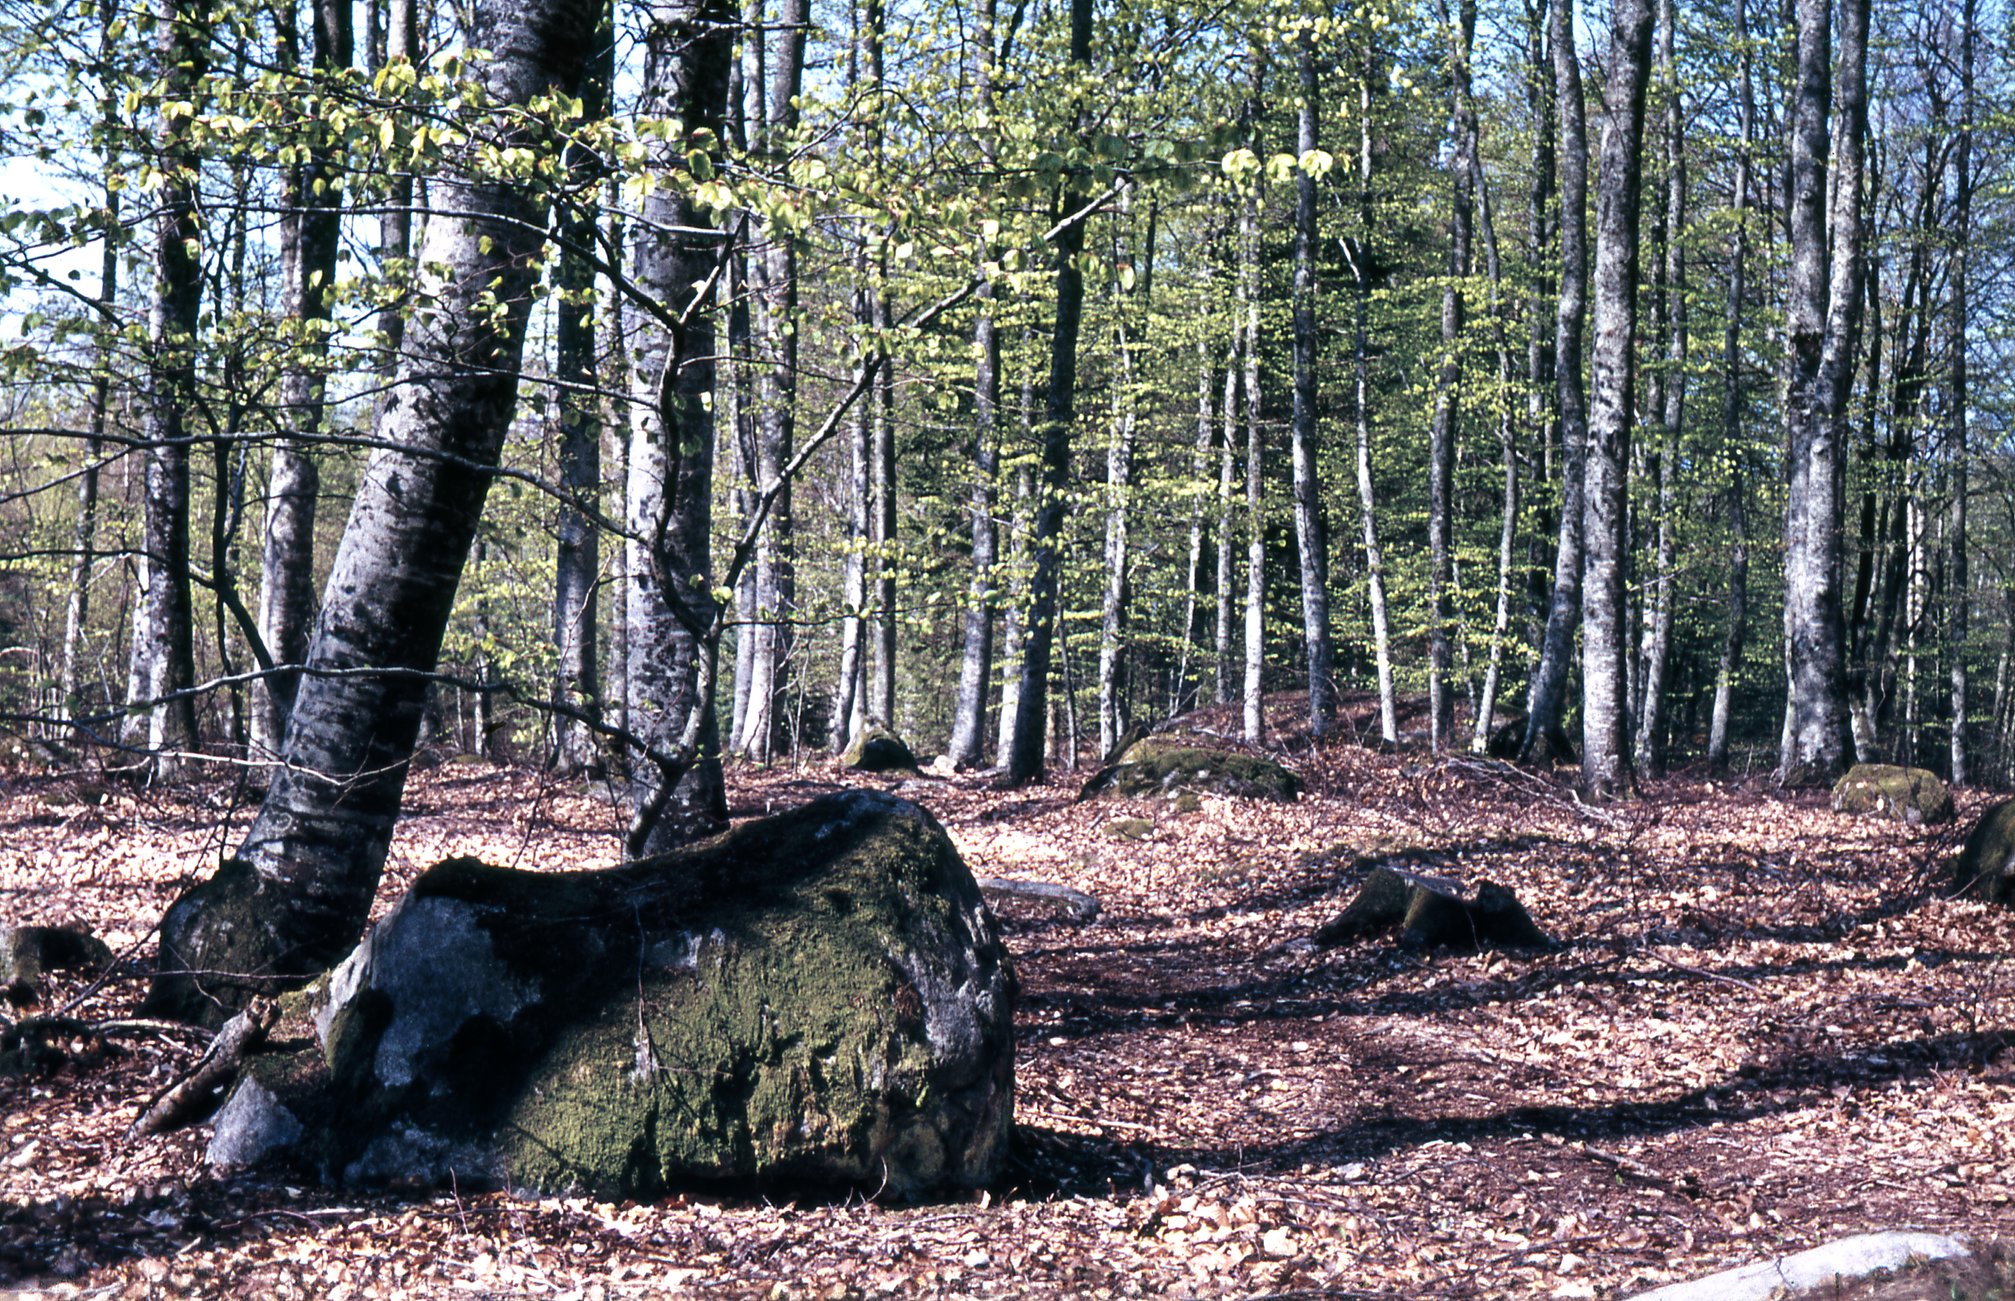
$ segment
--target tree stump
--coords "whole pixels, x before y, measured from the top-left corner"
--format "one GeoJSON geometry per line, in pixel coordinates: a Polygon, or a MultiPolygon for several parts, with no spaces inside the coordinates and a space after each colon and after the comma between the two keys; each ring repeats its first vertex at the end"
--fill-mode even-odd
{"type": "Polygon", "coordinates": [[[1319,945],[1332,946],[1399,928],[1398,944],[1408,948],[1446,947],[1470,952],[1485,948],[1546,948],[1552,945],[1509,888],[1484,880],[1471,893],[1453,879],[1381,865],[1367,876],[1356,897],[1344,913],[1317,931],[1314,938],[1319,945]]]}

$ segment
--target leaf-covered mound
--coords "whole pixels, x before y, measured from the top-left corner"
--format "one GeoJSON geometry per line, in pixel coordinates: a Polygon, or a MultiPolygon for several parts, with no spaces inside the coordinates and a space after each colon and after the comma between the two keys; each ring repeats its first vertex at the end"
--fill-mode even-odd
{"type": "Polygon", "coordinates": [[[246,1165],[283,1151],[325,1181],[358,1184],[482,1184],[644,1199],[676,1186],[728,1182],[792,1189],[854,1187],[903,1197],[988,1183],[998,1173],[1012,1125],[1014,979],[994,923],[965,864],[937,822],[915,805],[870,791],[835,794],[688,849],[614,870],[533,874],[454,859],[430,869],[330,978],[290,1001],[293,1042],[250,1064],[218,1119],[209,1159],[222,1166],[246,1165]]]}
{"type": "Polygon", "coordinates": [[[1300,776],[1267,758],[1238,752],[1182,745],[1165,738],[1147,738],[1133,744],[1089,780],[1080,793],[1080,800],[1108,794],[1124,797],[1164,797],[1174,799],[1183,794],[1206,794],[1294,803],[1304,787],[1300,776]]]}
{"type": "Polygon", "coordinates": [[[1831,804],[1836,812],[1882,816],[1916,825],[1949,822],[1954,816],[1954,805],[1946,784],[1929,770],[1892,765],[1857,764],[1834,785],[1831,804]]]}

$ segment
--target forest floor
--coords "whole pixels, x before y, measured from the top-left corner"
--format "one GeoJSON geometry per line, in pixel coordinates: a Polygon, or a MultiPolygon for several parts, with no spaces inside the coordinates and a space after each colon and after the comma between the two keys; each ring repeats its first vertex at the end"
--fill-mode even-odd
{"type": "MultiPolygon", "coordinates": [[[[1097,894],[1105,913],[1083,924],[1013,899],[1000,907],[1020,979],[1016,1158],[1000,1185],[973,1199],[918,1206],[694,1195],[639,1206],[450,1191],[367,1195],[203,1171],[205,1127],[132,1143],[123,1136],[141,1104],[201,1051],[197,1036],[131,1035],[40,1078],[0,1079],[0,1287],[62,1295],[394,1296],[935,1295],[1615,1296],[1854,1233],[1910,1226],[2004,1237],[2015,1219],[2015,913],[1944,897],[1950,855],[1990,796],[1965,792],[1957,825],[1927,829],[1831,814],[1823,798],[1681,776],[1624,803],[1585,808],[1567,780],[1480,761],[1290,745],[1281,755],[1308,778],[1309,793],[1292,806],[1207,799],[1188,815],[1156,802],[1073,801],[1080,774],[1004,795],[977,777],[890,781],[941,818],[976,873],[1052,881],[1097,894]],[[1326,950],[1299,943],[1346,906],[1370,859],[1396,853],[1512,887],[1560,947],[1542,953],[1420,954],[1374,938],[1326,950]],[[1110,840],[1103,827],[1123,815],[1155,822],[1142,841],[1110,840]]],[[[167,795],[24,771],[0,780],[0,920],[86,923],[131,961],[95,990],[61,983],[51,1001],[88,1020],[132,1015],[154,920],[240,834],[252,811],[223,788],[167,795]]],[[[533,868],[610,864],[617,818],[607,803],[525,772],[457,762],[415,775],[379,907],[425,866],[454,853],[533,868]]],[[[737,816],[785,807],[850,779],[824,763],[729,776],[737,816]]]]}

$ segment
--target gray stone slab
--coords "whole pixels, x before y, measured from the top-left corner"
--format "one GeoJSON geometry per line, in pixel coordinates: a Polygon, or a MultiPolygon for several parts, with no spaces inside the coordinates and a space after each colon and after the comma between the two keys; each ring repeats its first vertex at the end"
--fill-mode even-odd
{"type": "Polygon", "coordinates": [[[1880,1270],[1900,1268],[1914,1260],[1928,1261],[1967,1256],[1972,1245],[1962,1237],[1914,1231],[1888,1231],[1850,1237],[1787,1256],[1740,1267],[1695,1280],[1667,1285],[1634,1297],[1630,1301],[1762,1301],[1782,1293],[1796,1295],[1843,1280],[1859,1279],[1880,1270]]]}

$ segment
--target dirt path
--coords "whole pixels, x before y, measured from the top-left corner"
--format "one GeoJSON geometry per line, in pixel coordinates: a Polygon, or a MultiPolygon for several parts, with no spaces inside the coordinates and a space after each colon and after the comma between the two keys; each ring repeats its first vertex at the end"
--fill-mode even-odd
{"type": "MultiPolygon", "coordinates": [[[[1017,900],[1002,905],[1021,980],[1017,1166],[1002,1187],[968,1205],[778,1204],[730,1195],[631,1207],[471,1193],[352,1196],[200,1173],[201,1131],[125,1146],[120,1136],[139,1104],[200,1046],[175,1036],[141,1038],[46,1078],[0,1080],[0,1283],[93,1295],[654,1295],[677,1289],[738,1295],[1069,1295],[1608,1296],[1868,1228],[1918,1226],[2006,1235],[2014,1225],[2015,915],[1937,897],[1955,832],[1839,818],[1819,804],[1677,780],[1637,803],[1591,811],[1554,782],[1492,765],[1338,750],[1291,757],[1311,792],[1290,807],[1212,800],[1185,816],[1150,802],[1074,804],[1070,784],[1002,795],[969,778],[905,786],[944,821],[977,873],[1051,880],[1099,895],[1106,911],[1085,925],[1017,900]],[[1511,886],[1561,947],[1540,955],[1411,954],[1379,939],[1321,951],[1297,944],[1345,905],[1369,858],[1397,853],[1511,886]],[[1157,822],[1145,840],[1113,841],[1101,828],[1123,815],[1157,822]]],[[[135,953],[178,882],[212,862],[250,812],[224,792],[182,802],[99,790],[77,780],[16,776],[0,792],[0,920],[83,921],[135,953]]],[[[616,820],[607,805],[524,774],[452,764],[418,778],[380,906],[420,867],[454,852],[530,867],[608,863],[616,820]]],[[[789,805],[837,782],[829,769],[732,777],[738,814],[789,805]]],[[[141,985],[121,978],[75,1009],[91,1017],[129,1014],[141,985]]],[[[1962,797],[1962,828],[1987,801],[1962,797]]]]}

